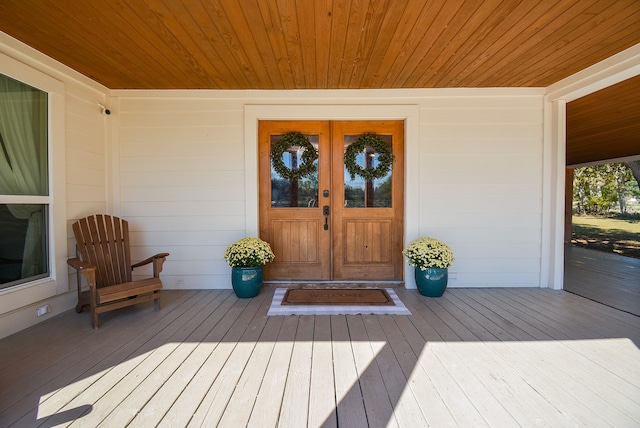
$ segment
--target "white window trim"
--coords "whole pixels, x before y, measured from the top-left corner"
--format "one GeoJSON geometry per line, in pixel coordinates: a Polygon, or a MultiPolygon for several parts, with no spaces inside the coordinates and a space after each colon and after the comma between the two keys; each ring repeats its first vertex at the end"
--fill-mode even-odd
{"type": "Polygon", "coordinates": [[[0,196],[0,203],[20,202],[47,203],[49,208],[48,223],[49,256],[48,254],[49,272],[48,277],[0,290],[0,314],[9,312],[50,297],[70,291],[66,266],[67,252],[65,161],[65,87],[64,83],[29,66],[7,55],[0,53],[0,73],[44,91],[48,93],[48,152],[49,196],[0,196]]]}

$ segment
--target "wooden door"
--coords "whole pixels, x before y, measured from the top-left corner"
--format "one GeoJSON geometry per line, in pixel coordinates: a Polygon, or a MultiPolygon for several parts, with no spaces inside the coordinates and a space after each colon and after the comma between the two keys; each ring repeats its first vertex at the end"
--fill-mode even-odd
{"type": "Polygon", "coordinates": [[[403,187],[404,169],[404,152],[403,121],[261,121],[259,126],[260,236],[271,244],[277,259],[265,268],[265,280],[345,281],[402,280],[403,187]],[[358,143],[350,151],[351,167],[356,173],[353,179],[345,165],[345,150],[354,143],[358,143]],[[373,144],[363,145],[362,135],[374,135],[373,144]],[[392,153],[393,161],[384,161],[384,156],[392,153]],[[301,145],[289,145],[289,141],[302,141],[301,145]],[[303,134],[292,138],[294,131],[303,134]],[[352,151],[359,145],[362,151],[352,151]]]}
{"type": "MultiPolygon", "coordinates": [[[[332,203],[332,219],[333,279],[342,280],[402,280],[402,261],[404,186],[403,137],[404,123],[400,121],[379,122],[361,121],[341,121],[332,123],[332,185],[334,189],[332,203]],[[353,179],[345,167],[345,153],[348,146],[357,142],[360,136],[368,133],[375,133],[392,148],[394,158],[391,169],[384,177],[367,180],[357,175],[353,179]]],[[[374,147],[368,146],[355,158],[361,169],[379,167],[379,151],[374,147]]]]}
{"type": "MultiPolygon", "coordinates": [[[[324,230],[325,218],[322,211],[322,205],[328,204],[328,199],[320,196],[320,189],[328,189],[330,185],[330,123],[325,121],[298,121],[294,122],[268,121],[261,121],[259,125],[259,195],[260,237],[270,244],[277,258],[265,267],[265,279],[276,280],[327,280],[331,278],[331,254],[330,250],[331,234],[324,230]],[[272,166],[271,157],[272,150],[277,150],[277,145],[283,136],[292,132],[299,132],[305,136],[317,152],[316,171],[296,180],[291,180],[278,174],[272,166]]],[[[289,147],[281,156],[288,169],[304,166],[302,157],[306,151],[303,147],[289,147]]]]}

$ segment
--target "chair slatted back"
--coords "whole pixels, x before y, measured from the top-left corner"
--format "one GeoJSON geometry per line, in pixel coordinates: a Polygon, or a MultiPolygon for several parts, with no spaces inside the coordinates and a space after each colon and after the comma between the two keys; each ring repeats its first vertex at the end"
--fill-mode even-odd
{"type": "Polygon", "coordinates": [[[117,217],[106,215],[96,215],[81,219],[74,223],[72,227],[77,244],[80,259],[97,267],[96,274],[96,284],[98,288],[132,281],[131,257],[130,252],[128,222],[117,217]]]}

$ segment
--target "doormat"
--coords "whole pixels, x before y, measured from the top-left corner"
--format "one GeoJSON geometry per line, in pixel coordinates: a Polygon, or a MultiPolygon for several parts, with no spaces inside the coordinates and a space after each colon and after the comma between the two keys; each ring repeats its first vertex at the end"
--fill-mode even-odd
{"type": "Polygon", "coordinates": [[[298,315],[366,315],[370,314],[379,315],[411,315],[411,313],[402,302],[392,288],[383,289],[296,289],[276,288],[267,316],[298,315]]]}
{"type": "Polygon", "coordinates": [[[282,303],[284,305],[350,305],[367,306],[371,305],[382,306],[395,304],[393,300],[385,289],[376,289],[372,288],[364,289],[308,289],[288,289],[285,293],[282,303]]]}

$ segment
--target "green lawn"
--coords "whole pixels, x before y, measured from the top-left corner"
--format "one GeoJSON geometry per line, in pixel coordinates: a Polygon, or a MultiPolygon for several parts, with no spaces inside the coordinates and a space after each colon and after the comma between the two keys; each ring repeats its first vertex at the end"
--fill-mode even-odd
{"type": "Polygon", "coordinates": [[[625,218],[600,217],[590,216],[580,216],[574,215],[572,222],[572,244],[576,246],[614,253],[630,257],[640,258],[640,216],[636,215],[625,218]]]}

